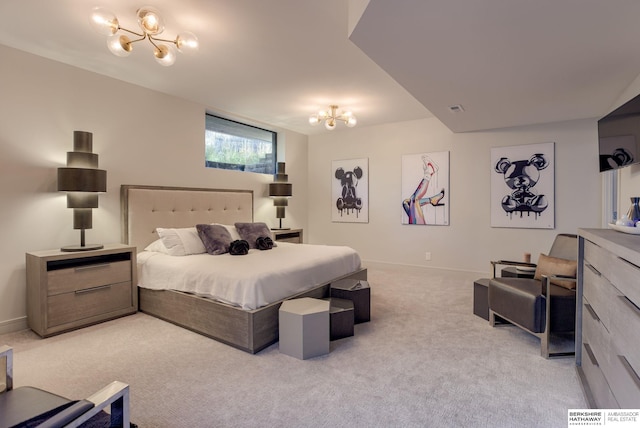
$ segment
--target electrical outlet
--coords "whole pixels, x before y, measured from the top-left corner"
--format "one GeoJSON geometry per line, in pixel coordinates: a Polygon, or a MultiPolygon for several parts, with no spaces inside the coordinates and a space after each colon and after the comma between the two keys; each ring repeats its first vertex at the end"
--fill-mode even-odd
{"type": "Polygon", "coordinates": [[[431,254],[430,252],[426,252],[425,255],[425,259],[426,261],[430,261],[431,259],[431,254]]]}

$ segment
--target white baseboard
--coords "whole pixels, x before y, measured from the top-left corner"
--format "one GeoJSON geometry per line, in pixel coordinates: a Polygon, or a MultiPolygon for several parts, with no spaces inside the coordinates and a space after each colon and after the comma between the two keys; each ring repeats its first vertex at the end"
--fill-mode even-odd
{"type": "Polygon", "coordinates": [[[15,332],[23,330],[28,329],[27,316],[14,319],[0,322],[0,334],[3,334],[15,332]]]}

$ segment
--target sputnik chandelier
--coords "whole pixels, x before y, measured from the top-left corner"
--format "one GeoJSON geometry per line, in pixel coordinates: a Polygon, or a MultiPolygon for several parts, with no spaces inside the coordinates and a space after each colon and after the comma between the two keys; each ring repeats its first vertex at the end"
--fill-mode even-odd
{"type": "Polygon", "coordinates": [[[338,120],[344,122],[347,127],[354,127],[357,123],[356,117],[349,111],[338,112],[338,105],[330,105],[329,110],[321,111],[316,114],[312,114],[309,118],[309,123],[312,125],[317,125],[323,121],[325,121],[325,128],[332,131],[336,126],[338,120]]]}
{"type": "Polygon", "coordinates": [[[137,10],[137,20],[142,32],[137,32],[121,27],[117,18],[113,13],[101,7],[94,8],[91,15],[91,22],[93,26],[100,34],[108,36],[107,45],[110,51],[116,56],[125,57],[129,55],[133,49],[133,43],[147,39],[153,47],[153,52],[157,62],[164,66],[171,66],[176,60],[175,48],[181,52],[197,51],[198,47],[198,39],[192,32],[182,32],[173,40],[156,37],[164,31],[164,22],[157,9],[150,6],[144,6],[137,10]],[[132,40],[129,36],[120,32],[125,32],[138,37],[132,40]]]}

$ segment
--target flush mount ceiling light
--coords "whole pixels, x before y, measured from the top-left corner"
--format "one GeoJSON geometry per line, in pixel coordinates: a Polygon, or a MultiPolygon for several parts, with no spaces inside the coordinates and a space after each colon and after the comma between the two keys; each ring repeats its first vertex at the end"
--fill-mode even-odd
{"type": "Polygon", "coordinates": [[[92,25],[100,34],[108,36],[107,45],[110,51],[116,56],[125,57],[131,53],[134,43],[147,39],[153,47],[153,52],[157,62],[164,66],[171,66],[176,60],[175,48],[182,53],[198,50],[198,39],[192,32],[183,32],[178,34],[174,40],[164,39],[156,37],[164,31],[164,22],[157,9],[150,6],[144,6],[137,10],[137,20],[142,32],[137,32],[121,27],[117,18],[113,13],[101,7],[94,8],[90,18],[92,25]],[[125,32],[138,37],[132,40],[129,36],[120,32],[125,32]]]}
{"type": "Polygon", "coordinates": [[[317,125],[323,121],[325,121],[325,129],[332,130],[336,127],[337,121],[343,121],[347,127],[354,127],[357,123],[356,117],[349,111],[338,112],[338,105],[330,105],[329,110],[321,111],[316,114],[311,115],[308,122],[312,125],[317,125]]]}

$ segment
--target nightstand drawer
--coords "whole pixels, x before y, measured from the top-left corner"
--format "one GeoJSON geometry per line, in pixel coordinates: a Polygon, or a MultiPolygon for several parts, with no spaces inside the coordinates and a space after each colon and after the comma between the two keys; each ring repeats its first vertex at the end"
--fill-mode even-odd
{"type": "Polygon", "coordinates": [[[50,296],[48,300],[47,316],[48,316],[47,324],[49,328],[68,323],[79,321],[99,315],[103,316],[109,313],[129,308],[132,306],[132,292],[131,281],[83,289],[78,291],[50,296]]]}
{"type": "Polygon", "coordinates": [[[131,281],[131,261],[121,261],[117,262],[106,262],[48,271],[48,295],[51,296],[59,294],[94,288],[105,285],[118,283],[127,281],[131,281]]]}

